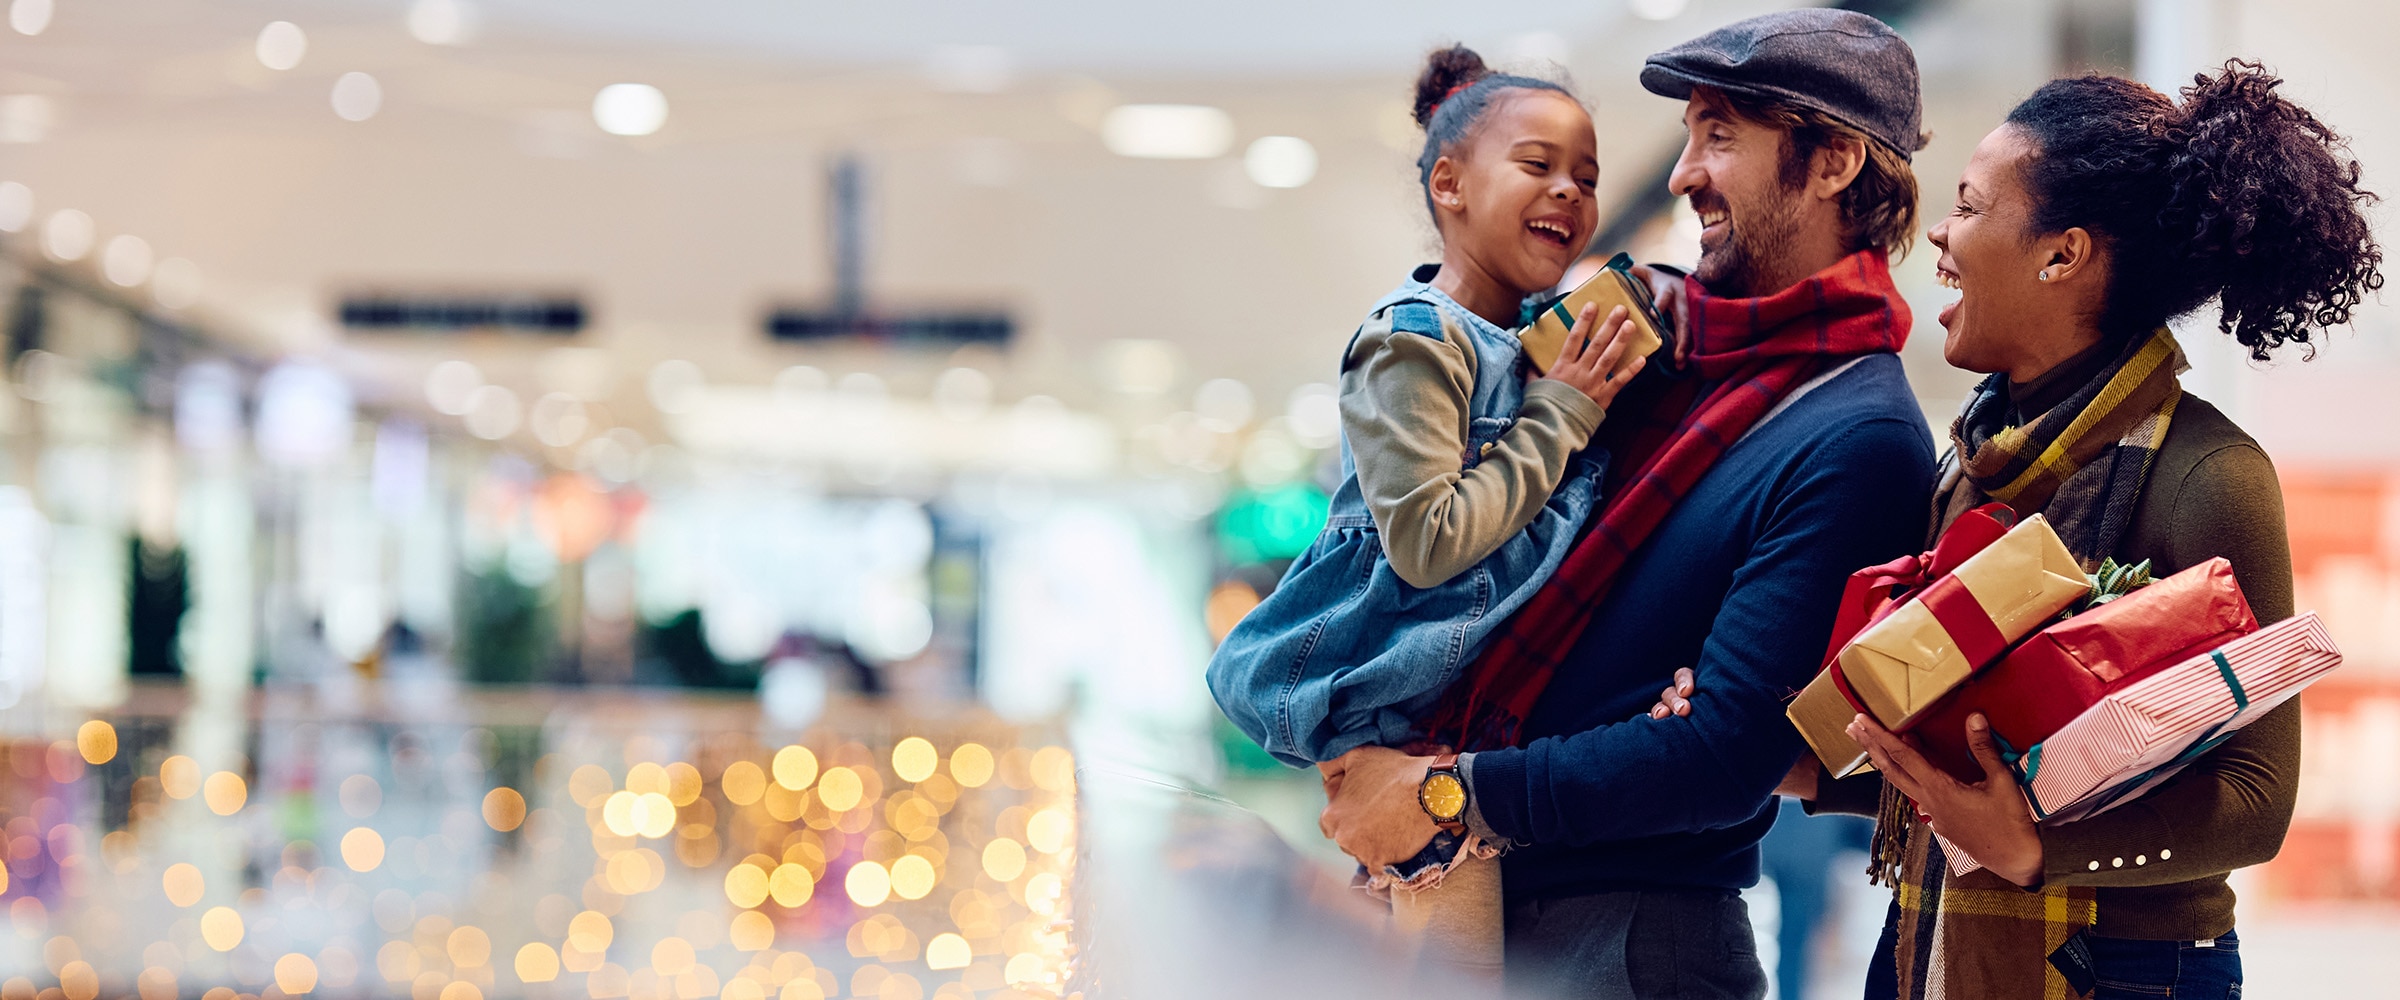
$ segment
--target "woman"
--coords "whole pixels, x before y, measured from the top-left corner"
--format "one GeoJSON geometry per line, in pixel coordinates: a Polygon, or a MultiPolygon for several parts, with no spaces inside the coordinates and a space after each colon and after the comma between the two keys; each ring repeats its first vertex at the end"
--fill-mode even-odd
{"type": "MultiPolygon", "coordinates": [[[[2216,408],[2178,388],[2183,356],[2164,323],[2215,300],[2223,309],[2219,326],[2262,361],[2292,343],[2311,353],[2321,329],[2345,323],[2364,293],[2383,284],[2356,165],[2332,130],[2275,91],[2280,81],[2255,64],[2232,62],[2183,90],[2181,105],[2134,81],[2097,75],[2051,82],[2022,103],[1973,152],[1953,213],[1930,233],[1942,279],[1961,299],[1940,312],[1948,362],[1988,376],[1961,411],[1936,489],[1934,535],[1962,512],[1993,499],[2046,515],[2081,561],[2151,562],[2160,577],[2219,555],[2227,558],[2262,624],[2293,614],[2290,560],[2277,479],[2265,452],[2216,408]]],[[[1808,758],[1782,788],[1824,810],[1879,815],[1875,874],[1899,888],[1868,983],[1869,998],[2125,996],[2237,996],[2241,972],[2228,872],[2275,856],[2291,816],[2298,776],[2300,712],[2296,701],[2269,713],[2143,799],[2082,822],[2038,828],[2013,781],[1958,782],[1863,714],[1852,726],[1880,773],[1834,783],[1808,758]],[[1953,879],[1933,830],[1986,867],[1953,879]]],[[[1689,712],[1689,679],[1681,676],[1657,711],[1689,712]]],[[[1998,764],[1978,715],[1967,736],[1991,769],[1998,764]]]]}

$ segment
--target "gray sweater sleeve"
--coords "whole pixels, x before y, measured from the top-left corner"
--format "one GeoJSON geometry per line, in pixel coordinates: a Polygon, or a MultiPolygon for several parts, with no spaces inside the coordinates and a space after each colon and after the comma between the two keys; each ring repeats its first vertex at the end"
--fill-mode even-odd
{"type": "Polygon", "coordinates": [[[1605,414],[1589,397],[1562,382],[1541,378],[1528,384],[1516,423],[1469,469],[1464,469],[1476,361],[1463,336],[1436,337],[1399,331],[1369,331],[1358,336],[1345,366],[1340,398],[1343,429],[1355,460],[1359,484],[1394,571],[1412,587],[1433,587],[1476,565],[1533,520],[1563,478],[1574,453],[1583,448],[1605,414]]]}

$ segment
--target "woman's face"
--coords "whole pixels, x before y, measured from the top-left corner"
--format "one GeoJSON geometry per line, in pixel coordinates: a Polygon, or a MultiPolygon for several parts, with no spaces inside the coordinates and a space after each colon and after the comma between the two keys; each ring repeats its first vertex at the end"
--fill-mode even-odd
{"type": "Polygon", "coordinates": [[[1941,309],[1937,318],[1946,330],[1944,357],[1952,366],[1979,373],[2020,372],[2030,357],[2048,355],[2035,342],[2053,336],[2072,336],[2075,326],[2071,314],[2060,314],[2067,301],[2038,276],[2051,261],[2052,246],[2028,231],[2031,197],[2021,180],[2021,167],[2035,150],[2028,138],[2014,126],[2004,125],[1983,137],[1964,168],[1954,209],[1928,233],[1929,241],[1941,251],[1936,272],[1943,285],[1961,292],[1959,299],[1941,309]]]}
{"type": "Polygon", "coordinates": [[[1596,229],[1597,209],[1594,193],[1598,168],[1594,123],[1574,100],[1550,91],[1516,90],[1502,93],[1454,160],[1448,177],[1436,176],[1436,202],[1443,210],[1443,238],[1451,250],[1464,253],[1491,277],[1522,296],[1557,285],[1596,229]],[[1447,178],[1451,191],[1440,190],[1447,178]]]}

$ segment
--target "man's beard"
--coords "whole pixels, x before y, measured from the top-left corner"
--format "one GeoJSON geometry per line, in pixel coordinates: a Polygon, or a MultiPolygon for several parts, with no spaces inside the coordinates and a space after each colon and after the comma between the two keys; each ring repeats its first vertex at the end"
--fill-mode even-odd
{"type": "MultiPolygon", "coordinates": [[[[1762,205],[1747,206],[1747,210],[1728,214],[1726,238],[1718,249],[1704,249],[1693,276],[1713,294],[1729,297],[1754,297],[1774,293],[1789,283],[1779,279],[1785,270],[1779,257],[1789,251],[1800,229],[1797,192],[1779,190],[1762,205]]],[[[1727,200],[1711,191],[1700,194],[1710,200],[1710,207],[1727,207],[1727,200]]]]}

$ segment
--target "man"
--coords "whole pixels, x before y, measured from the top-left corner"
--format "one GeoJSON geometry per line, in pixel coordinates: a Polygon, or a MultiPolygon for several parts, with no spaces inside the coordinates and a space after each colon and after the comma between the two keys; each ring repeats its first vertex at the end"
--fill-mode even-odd
{"type": "Polygon", "coordinates": [[[1905,248],[1915,229],[1916,188],[1908,157],[1923,144],[1914,54],[1885,24],[1854,12],[1805,9],[1745,20],[1650,58],[1641,79],[1653,93],[1684,100],[1689,140],[1669,182],[1703,219],[1702,255],[1681,307],[1681,373],[1631,385],[1602,431],[1613,460],[1608,499],[1555,579],[1456,683],[1427,726],[1436,740],[1479,753],[1423,755],[1366,747],[1329,765],[1325,832],[1367,865],[1409,858],[1444,824],[1505,845],[1507,974],[1511,988],[1587,997],[1763,997],[1766,983],[1739,892],[1759,878],[1759,841],[1774,820],[1773,791],[1804,749],[1783,715],[1784,701],[1818,670],[1846,575],[1921,543],[1933,470],[1932,442],[1895,356],[1911,320],[1889,277],[1886,252],[1905,248]],[[1662,677],[1689,667],[1702,711],[1648,715],[1662,677]]]}

